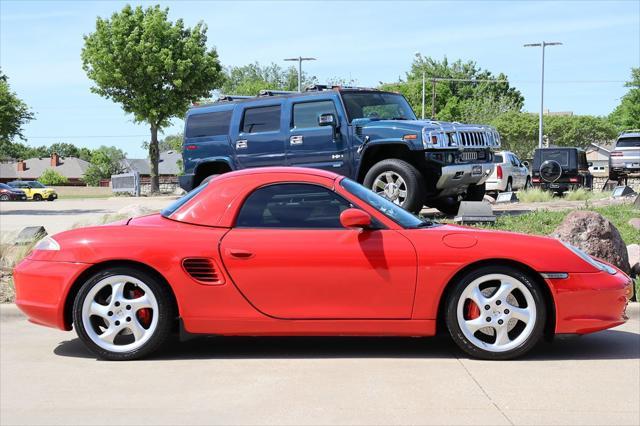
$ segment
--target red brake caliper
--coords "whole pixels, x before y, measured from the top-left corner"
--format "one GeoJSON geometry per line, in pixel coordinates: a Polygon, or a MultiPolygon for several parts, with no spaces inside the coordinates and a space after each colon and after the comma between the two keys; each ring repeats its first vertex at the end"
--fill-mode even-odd
{"type": "Polygon", "coordinates": [[[480,315],[480,310],[478,306],[472,301],[467,299],[465,309],[465,315],[467,320],[471,320],[479,317],[480,315]]]}
{"type": "MultiPolygon", "coordinates": [[[[144,308],[139,310],[138,310],[136,314],[138,319],[143,326],[147,327],[150,325],[152,312],[150,308],[144,308]]],[[[138,298],[144,295],[144,293],[140,288],[135,288],[132,293],[133,298],[138,298]]]]}

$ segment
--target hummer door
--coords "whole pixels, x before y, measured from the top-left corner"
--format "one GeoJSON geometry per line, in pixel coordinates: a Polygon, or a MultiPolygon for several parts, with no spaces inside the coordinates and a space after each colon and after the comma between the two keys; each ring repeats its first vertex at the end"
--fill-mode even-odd
{"type": "Polygon", "coordinates": [[[240,132],[231,140],[236,153],[236,158],[241,168],[246,168],[285,165],[285,143],[286,131],[281,131],[281,104],[267,105],[247,106],[243,113],[242,120],[240,124],[240,132]]]}
{"type": "Polygon", "coordinates": [[[314,100],[312,101],[303,101],[292,103],[290,107],[290,116],[291,116],[289,137],[286,144],[287,156],[287,163],[292,166],[308,167],[328,170],[343,175],[349,175],[350,173],[347,151],[346,133],[342,133],[343,128],[339,124],[335,126],[319,126],[319,117],[324,114],[333,114],[337,124],[339,119],[335,103],[332,99],[314,100]]]}

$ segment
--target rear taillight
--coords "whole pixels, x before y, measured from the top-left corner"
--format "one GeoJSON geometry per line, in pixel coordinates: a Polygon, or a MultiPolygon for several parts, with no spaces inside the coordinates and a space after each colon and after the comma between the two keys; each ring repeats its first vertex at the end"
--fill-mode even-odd
{"type": "Polygon", "coordinates": [[[195,150],[199,147],[196,145],[186,145],[185,148],[187,150],[195,150]]]}
{"type": "Polygon", "coordinates": [[[503,171],[501,166],[499,164],[497,167],[497,175],[498,179],[502,179],[503,177],[503,171]]]}
{"type": "Polygon", "coordinates": [[[613,157],[620,157],[624,155],[624,153],[619,151],[614,151],[610,153],[610,156],[613,157]]]}
{"type": "Polygon", "coordinates": [[[541,181],[540,178],[536,177],[533,177],[532,180],[532,182],[539,183],[541,181]]]}
{"type": "Polygon", "coordinates": [[[575,177],[572,177],[568,180],[572,183],[577,183],[579,182],[579,178],[575,177]]]}

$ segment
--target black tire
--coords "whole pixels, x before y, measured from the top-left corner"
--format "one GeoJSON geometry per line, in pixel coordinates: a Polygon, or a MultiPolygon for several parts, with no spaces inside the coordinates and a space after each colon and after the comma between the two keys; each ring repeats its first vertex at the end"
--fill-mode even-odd
{"type": "Polygon", "coordinates": [[[510,178],[508,178],[507,184],[505,188],[505,192],[512,192],[513,188],[512,183],[512,179],[510,178]]]}
{"type": "Polygon", "coordinates": [[[449,216],[453,216],[457,214],[461,203],[460,201],[454,201],[453,199],[445,198],[447,199],[433,201],[429,205],[437,209],[444,214],[449,216]]]}
{"type": "Polygon", "coordinates": [[[52,196],[49,196],[47,199],[48,201],[52,202],[56,199],[52,196]]]}
{"type": "Polygon", "coordinates": [[[7,194],[3,194],[1,195],[0,196],[0,201],[9,201],[10,199],[10,198],[7,194]]]}
{"type": "Polygon", "coordinates": [[[39,194],[34,194],[33,196],[33,200],[36,201],[43,201],[43,197],[39,194]]]}
{"type": "Polygon", "coordinates": [[[467,194],[465,198],[466,201],[483,201],[486,190],[486,184],[482,183],[484,184],[478,185],[470,185],[467,190],[467,194]]]}
{"type": "Polygon", "coordinates": [[[398,159],[386,159],[375,164],[367,171],[363,185],[375,191],[373,185],[376,178],[383,173],[389,171],[397,174],[405,181],[407,188],[407,196],[401,206],[406,210],[418,214],[424,205],[425,196],[424,189],[424,179],[420,171],[408,162],[398,159]]]}
{"type": "MultiPolygon", "coordinates": [[[[516,358],[523,355],[533,348],[543,337],[547,314],[543,294],[535,280],[530,276],[514,267],[501,266],[486,266],[478,268],[468,273],[455,283],[447,295],[445,313],[447,326],[450,334],[455,343],[465,352],[472,357],[489,360],[500,360],[516,358]],[[500,274],[515,278],[529,291],[530,296],[534,302],[535,320],[527,336],[523,337],[523,342],[508,350],[497,352],[481,348],[468,339],[461,327],[458,320],[458,304],[461,297],[466,288],[477,279],[492,274],[500,274]]],[[[501,309],[506,309],[510,306],[507,301],[498,306],[497,302],[488,310],[480,309],[480,319],[484,321],[485,312],[494,312],[501,309]]],[[[518,323],[511,329],[514,330],[518,323]]],[[[517,335],[514,340],[518,339],[517,335]]]]}
{"type": "Polygon", "coordinates": [[[98,272],[87,279],[80,289],[74,301],[73,310],[73,322],[76,332],[85,345],[100,358],[105,360],[118,361],[132,360],[144,357],[158,350],[170,338],[177,316],[170,291],[167,287],[153,276],[144,271],[130,267],[113,267],[108,269],[98,272]],[[131,351],[121,352],[107,350],[95,343],[86,331],[82,313],[84,300],[93,288],[104,279],[117,275],[127,275],[141,281],[150,289],[158,304],[158,319],[156,327],[151,336],[145,343],[131,351]]]}

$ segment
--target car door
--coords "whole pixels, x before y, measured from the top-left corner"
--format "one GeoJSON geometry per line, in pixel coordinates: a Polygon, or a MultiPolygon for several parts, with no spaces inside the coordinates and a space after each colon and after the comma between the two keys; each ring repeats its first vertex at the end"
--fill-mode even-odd
{"type": "Polygon", "coordinates": [[[346,138],[341,131],[344,127],[339,125],[335,131],[333,126],[319,126],[318,121],[319,116],[323,114],[333,114],[337,121],[340,116],[337,112],[335,101],[331,98],[319,99],[315,98],[311,100],[292,101],[289,107],[290,122],[289,139],[286,147],[288,164],[294,166],[318,168],[328,170],[344,175],[350,175],[346,138]]]}
{"type": "Polygon", "coordinates": [[[254,307],[266,315],[288,319],[409,319],[411,315],[416,282],[416,254],[412,244],[397,231],[385,229],[356,230],[342,228],[339,218],[340,213],[351,206],[349,202],[326,187],[313,184],[284,183],[260,187],[246,199],[237,217],[235,226],[224,237],[220,246],[221,257],[234,283],[254,307]]]}
{"type": "Polygon", "coordinates": [[[232,142],[236,155],[236,159],[241,168],[285,165],[285,135],[281,132],[282,113],[282,106],[280,101],[268,104],[249,104],[241,112],[242,116],[239,130],[232,142]]]}
{"type": "Polygon", "coordinates": [[[525,184],[526,180],[526,168],[523,167],[519,158],[515,154],[511,154],[512,162],[513,166],[514,182],[514,189],[518,189],[522,188],[525,184]]]}

